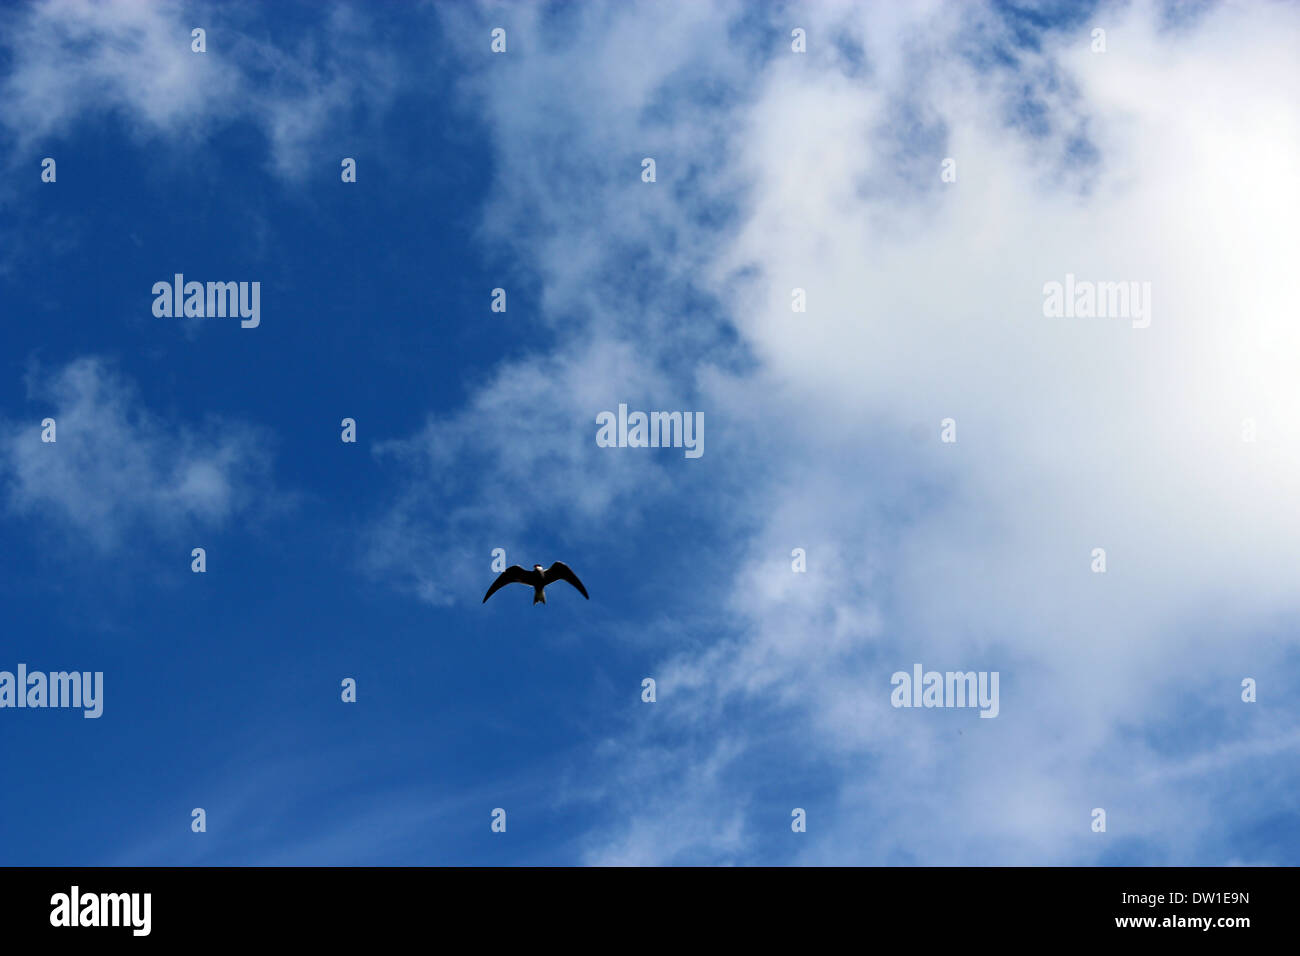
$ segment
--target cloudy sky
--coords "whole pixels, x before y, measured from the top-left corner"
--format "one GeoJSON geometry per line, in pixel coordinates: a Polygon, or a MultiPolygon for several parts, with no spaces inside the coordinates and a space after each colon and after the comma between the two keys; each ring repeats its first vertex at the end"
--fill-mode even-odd
{"type": "Polygon", "coordinates": [[[0,604],[6,613],[0,669],[103,671],[105,712],[0,708],[0,864],[1296,864],[1299,860],[1300,385],[1295,297],[1300,8],[1284,3],[658,3],[353,5],[133,4],[51,0],[0,11],[0,604]],[[619,408],[702,413],[705,450],[597,446],[596,416],[619,408]],[[155,316],[153,283],[260,281],[261,322],[155,316]],[[891,676],[923,669],[999,674],[999,710],[893,707],[891,676]],[[1049,316],[1046,288],[1068,283],[1134,283],[1150,292],[1142,314],[1049,316]],[[498,547],[512,565],[568,561],[592,595],[552,588],[545,608],[514,587],[481,605],[498,547]]]}

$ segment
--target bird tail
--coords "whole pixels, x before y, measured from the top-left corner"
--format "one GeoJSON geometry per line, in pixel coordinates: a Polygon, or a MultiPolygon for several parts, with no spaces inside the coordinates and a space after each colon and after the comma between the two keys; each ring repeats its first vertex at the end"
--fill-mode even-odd
{"type": "Polygon", "coordinates": [[[539,603],[544,604],[546,603],[545,594],[542,589],[536,589],[535,591],[533,604],[535,605],[539,603]]]}

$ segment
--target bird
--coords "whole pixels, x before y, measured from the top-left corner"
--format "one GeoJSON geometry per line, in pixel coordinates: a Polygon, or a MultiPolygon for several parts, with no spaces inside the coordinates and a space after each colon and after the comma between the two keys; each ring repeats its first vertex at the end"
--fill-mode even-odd
{"type": "Polygon", "coordinates": [[[521,583],[534,587],[534,605],[546,603],[544,588],[555,581],[564,580],[574,586],[586,599],[590,599],[587,591],[574,572],[565,563],[556,561],[547,569],[543,569],[542,565],[536,563],[530,571],[518,565],[511,566],[501,573],[488,590],[483,600],[483,604],[498,590],[510,583],[521,583]]]}

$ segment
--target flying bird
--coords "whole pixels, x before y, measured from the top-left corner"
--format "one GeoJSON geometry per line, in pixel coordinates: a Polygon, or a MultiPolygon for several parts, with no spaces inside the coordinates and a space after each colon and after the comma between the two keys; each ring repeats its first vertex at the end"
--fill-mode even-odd
{"type": "Polygon", "coordinates": [[[527,570],[520,566],[514,565],[508,568],[492,583],[483,600],[483,604],[501,588],[510,583],[519,583],[528,585],[534,588],[533,605],[546,603],[544,588],[550,584],[560,580],[566,581],[575,587],[589,601],[589,596],[585,588],[574,572],[565,563],[556,561],[546,570],[539,564],[534,565],[532,570],[527,570]]]}

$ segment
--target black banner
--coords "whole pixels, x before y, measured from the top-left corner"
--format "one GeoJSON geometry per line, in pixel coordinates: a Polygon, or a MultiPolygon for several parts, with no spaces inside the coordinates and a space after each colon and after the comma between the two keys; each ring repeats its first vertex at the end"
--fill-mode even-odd
{"type": "Polygon", "coordinates": [[[1230,946],[1259,932],[1284,933],[1291,920],[1284,913],[1296,891],[1296,870],[1279,868],[956,868],[664,869],[319,868],[123,869],[34,868],[0,870],[0,915],[7,943],[21,938],[56,943],[60,937],[91,945],[110,939],[175,942],[317,940],[323,943],[399,941],[414,934],[473,933],[482,941],[514,937],[541,943],[553,939],[659,946],[704,938],[807,940],[837,933],[868,941],[907,929],[920,942],[1096,938],[1187,941],[1195,937],[1230,946]]]}

